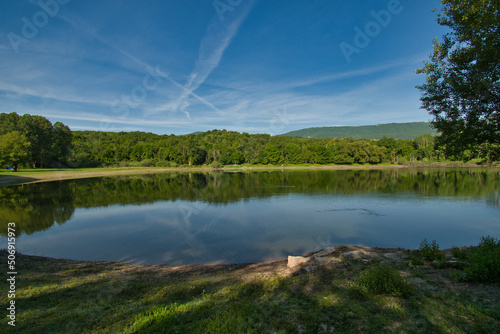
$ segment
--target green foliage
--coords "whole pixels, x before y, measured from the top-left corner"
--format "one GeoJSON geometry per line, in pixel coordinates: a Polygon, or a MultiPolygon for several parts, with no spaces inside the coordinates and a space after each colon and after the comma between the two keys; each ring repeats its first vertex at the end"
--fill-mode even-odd
{"type": "Polygon", "coordinates": [[[408,297],[415,291],[412,285],[408,283],[406,279],[402,277],[399,271],[385,264],[378,264],[373,267],[361,273],[358,279],[354,282],[352,286],[354,290],[360,292],[364,295],[380,294],[384,294],[399,297],[408,297]]]}
{"type": "Polygon", "coordinates": [[[420,256],[416,256],[413,254],[412,253],[409,257],[409,259],[408,266],[413,269],[417,269],[420,266],[425,264],[425,261],[420,256]]]}
{"type": "MultiPolygon", "coordinates": [[[[23,274],[23,283],[17,286],[16,296],[22,296],[23,308],[15,308],[20,320],[16,322],[16,332],[25,334],[40,333],[303,333],[497,333],[500,325],[500,287],[469,283],[466,290],[462,284],[442,284],[448,272],[435,271],[423,277],[407,299],[397,298],[381,294],[368,295],[364,298],[353,298],[353,290],[346,287],[346,279],[354,279],[357,283],[358,271],[366,265],[358,262],[353,271],[345,272],[341,266],[288,276],[283,275],[282,264],[271,263],[250,265],[245,264],[204,266],[144,266],[124,263],[67,261],[18,254],[16,265],[23,274]]],[[[0,291],[8,291],[10,283],[3,279],[0,283],[0,291]]],[[[6,263],[8,252],[0,249],[0,261],[6,263]]],[[[396,276],[400,276],[396,269],[392,269],[396,276]]],[[[6,294],[1,302],[8,301],[6,294]]]]}
{"type": "Polygon", "coordinates": [[[225,167],[219,162],[216,161],[212,163],[211,166],[211,167],[216,169],[225,167]]]}
{"type": "MultiPolygon", "coordinates": [[[[258,164],[263,165],[312,164],[363,164],[428,162],[445,159],[446,144],[439,138],[426,134],[418,136],[415,140],[406,140],[384,137],[378,141],[372,140],[347,138],[343,139],[285,137],[260,134],[237,133],[233,131],[217,130],[180,136],[137,132],[122,132],[72,131],[64,124],[57,122],[53,125],[45,117],[12,114],[0,114],[0,135],[15,131],[25,136],[30,144],[25,164],[35,167],[64,167],[138,166],[151,167],[171,167],[180,165],[191,166],[210,166],[214,163],[225,165],[258,164]]],[[[500,149],[492,144],[468,148],[459,158],[465,157],[469,160],[474,158],[489,161],[500,158],[500,149]]]]}
{"type": "MultiPolygon", "coordinates": [[[[412,162],[421,160],[426,162],[445,159],[444,150],[437,138],[425,135],[412,140],[398,140],[386,137],[379,141],[347,139],[322,139],[274,136],[259,134],[253,135],[223,130],[213,130],[202,133],[179,136],[136,132],[120,133],[85,131],[73,131],[73,149],[70,161],[75,165],[116,165],[121,162],[133,163],[149,159],[152,166],[164,166],[173,163],[180,165],[201,165],[210,166],[215,162],[225,165],[258,164],[265,165],[304,164],[368,164],[412,162]]],[[[490,157],[496,157],[495,153],[488,151],[493,145],[482,149],[476,148],[468,155],[473,157],[488,153],[490,157]]]]}
{"type": "Polygon", "coordinates": [[[17,167],[27,162],[29,158],[28,156],[29,152],[29,148],[30,144],[25,136],[21,134],[17,131],[13,131],[0,136],[0,166],[3,168],[9,165],[14,167],[17,171],[17,167]]]}
{"type": "Polygon", "coordinates": [[[488,236],[489,237],[482,237],[479,245],[471,248],[469,256],[469,261],[465,268],[465,271],[467,278],[473,281],[485,283],[500,283],[500,241],[492,237],[488,236]]]}
{"type": "Polygon", "coordinates": [[[459,260],[467,260],[469,256],[469,250],[465,248],[463,249],[455,246],[451,248],[451,253],[453,257],[459,260]]]}
{"type": "Polygon", "coordinates": [[[430,126],[430,123],[424,122],[412,122],[410,123],[394,123],[374,125],[358,126],[323,127],[317,127],[309,128],[293,131],[283,134],[283,136],[288,136],[309,138],[343,138],[366,139],[381,139],[384,137],[389,137],[397,139],[412,139],[420,135],[427,134],[436,135],[437,133],[435,129],[430,126]]]}
{"type": "Polygon", "coordinates": [[[296,138],[264,135],[260,134],[252,135],[222,130],[214,130],[194,135],[180,136],[133,132],[127,133],[119,133],[84,131],[74,132],[73,144],[74,148],[71,161],[75,164],[83,164],[91,162],[98,165],[104,163],[110,165],[114,165],[120,162],[138,162],[149,159],[153,165],[164,165],[164,162],[174,162],[181,165],[206,165],[211,166],[215,162],[225,165],[232,164],[267,164],[271,165],[294,164],[324,164],[335,163],[348,164],[357,163],[362,164],[387,162],[389,158],[386,153],[386,148],[372,141],[348,139],[344,140],[312,139],[296,138]]]}
{"type": "Polygon", "coordinates": [[[439,246],[436,241],[437,240],[433,240],[430,244],[427,239],[424,239],[421,243],[417,253],[427,260],[432,261],[439,261],[444,259],[444,254],[439,250],[439,246]]]}
{"type": "MultiPolygon", "coordinates": [[[[416,72],[426,74],[426,82],[418,87],[422,93],[422,105],[434,118],[432,124],[443,136],[444,148],[448,155],[454,155],[457,159],[466,151],[473,151],[476,147],[487,144],[496,146],[500,144],[500,32],[500,4],[498,0],[443,0],[441,11],[438,16],[438,23],[449,28],[450,32],[443,36],[442,41],[433,40],[433,53],[423,67],[416,72]]],[[[473,158],[469,154],[462,158],[469,160],[473,158]]],[[[490,159],[488,156],[487,161],[492,161],[499,158],[490,159]]]]}
{"type": "Polygon", "coordinates": [[[24,148],[16,148],[15,151],[26,151],[26,158],[23,153],[23,158],[17,160],[19,165],[25,165],[29,164],[33,167],[59,167],[65,163],[71,151],[71,146],[72,134],[70,128],[60,122],[56,122],[53,126],[49,120],[42,116],[26,114],[20,116],[15,113],[6,114],[1,112],[0,117],[0,135],[8,135],[6,134],[17,132],[23,136],[18,138],[19,143],[24,148]],[[29,144],[28,146],[24,145],[25,139],[29,144]]]}

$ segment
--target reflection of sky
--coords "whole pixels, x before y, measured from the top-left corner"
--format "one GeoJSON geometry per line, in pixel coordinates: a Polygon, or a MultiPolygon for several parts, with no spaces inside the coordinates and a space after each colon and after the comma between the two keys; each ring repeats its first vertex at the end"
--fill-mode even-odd
{"type": "MultiPolygon", "coordinates": [[[[413,194],[388,194],[373,193],[358,195],[316,195],[290,194],[260,199],[256,198],[220,206],[198,202],[176,201],[163,201],[145,205],[118,205],[102,208],[76,209],[72,219],[61,225],[56,224],[48,230],[19,237],[16,249],[22,253],[83,260],[102,260],[125,261],[137,263],[167,263],[171,264],[204,263],[251,262],[284,258],[288,255],[299,255],[329,246],[352,244],[379,247],[394,247],[417,248],[423,239],[436,240],[443,249],[456,245],[477,244],[481,236],[500,237],[500,219],[497,208],[475,199],[444,197],[423,197],[413,194]]],[[[6,247],[6,239],[2,238],[0,247],[6,247]]]]}

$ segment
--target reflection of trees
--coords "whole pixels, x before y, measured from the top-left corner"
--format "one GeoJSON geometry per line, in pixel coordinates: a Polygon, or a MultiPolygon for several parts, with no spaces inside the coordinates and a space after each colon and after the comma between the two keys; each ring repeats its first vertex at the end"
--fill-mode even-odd
{"type": "Polygon", "coordinates": [[[29,234],[50,228],[56,222],[61,224],[70,219],[74,211],[73,197],[74,193],[70,188],[70,184],[62,182],[52,182],[0,188],[0,235],[7,236],[7,222],[16,222],[16,235],[20,235],[22,232],[29,234]]]}
{"type": "Polygon", "coordinates": [[[495,207],[500,208],[500,191],[495,191],[487,201],[488,204],[495,207]]]}
{"type": "Polygon", "coordinates": [[[6,222],[13,221],[20,232],[31,233],[49,228],[56,222],[62,224],[71,218],[75,208],[89,208],[113,205],[142,204],[160,201],[200,201],[216,204],[224,204],[236,201],[290,193],[313,194],[341,193],[350,194],[378,191],[384,193],[414,193],[424,196],[470,196],[490,198],[496,194],[493,202],[498,204],[498,193],[500,182],[497,169],[462,169],[411,169],[369,170],[304,171],[245,172],[227,173],[222,172],[200,173],[169,173],[138,176],[121,176],[34,184],[0,188],[0,235],[6,235],[6,222]]]}

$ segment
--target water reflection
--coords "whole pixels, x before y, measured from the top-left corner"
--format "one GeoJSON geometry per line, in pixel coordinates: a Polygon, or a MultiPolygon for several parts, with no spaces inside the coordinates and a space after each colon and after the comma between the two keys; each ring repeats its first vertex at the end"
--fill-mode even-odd
{"type": "Polygon", "coordinates": [[[99,259],[128,261],[138,263],[176,263],[252,262],[283,257],[291,253],[299,254],[335,244],[360,244],[389,247],[411,247],[429,235],[429,231],[441,236],[440,243],[458,243],[470,236],[473,221],[482,220],[481,233],[498,231],[500,222],[498,217],[500,184],[499,169],[489,168],[473,169],[352,170],[324,171],[284,171],[240,173],[175,173],[97,178],[35,184],[0,188],[0,235],[7,236],[7,222],[16,222],[17,236],[25,235],[20,247],[42,255],[80,259],[99,259]]]}

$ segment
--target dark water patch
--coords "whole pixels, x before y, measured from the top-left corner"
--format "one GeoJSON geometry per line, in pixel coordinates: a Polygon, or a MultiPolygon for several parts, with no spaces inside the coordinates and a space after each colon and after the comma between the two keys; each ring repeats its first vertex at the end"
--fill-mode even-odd
{"type": "Polygon", "coordinates": [[[356,211],[360,213],[360,214],[364,214],[368,215],[381,217],[382,216],[387,216],[383,214],[380,214],[372,210],[367,209],[363,208],[345,208],[343,209],[331,209],[319,211],[317,212],[347,212],[356,211]]]}

